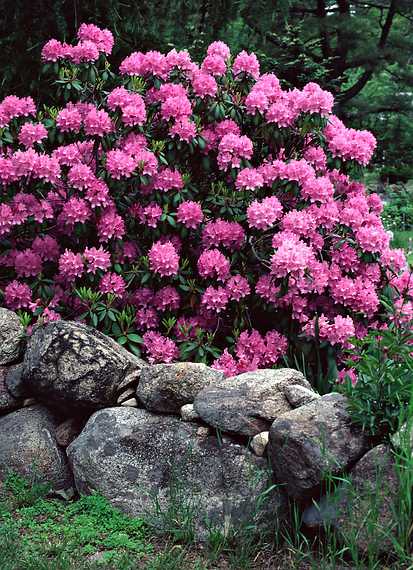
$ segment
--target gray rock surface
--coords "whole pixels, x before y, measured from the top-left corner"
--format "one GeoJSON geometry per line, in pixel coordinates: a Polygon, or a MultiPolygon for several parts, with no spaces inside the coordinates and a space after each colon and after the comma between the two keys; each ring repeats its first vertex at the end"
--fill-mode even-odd
{"type": "Polygon", "coordinates": [[[112,405],[116,403],[119,392],[124,391],[125,386],[138,380],[143,361],[128,352],[112,339],[92,328],[75,322],[57,321],[36,329],[29,341],[24,360],[23,377],[25,390],[46,403],[59,406],[66,411],[93,410],[112,405]]]}
{"type": "Polygon", "coordinates": [[[7,387],[6,382],[6,377],[9,367],[0,366],[0,415],[4,414],[22,407],[23,403],[22,399],[15,398],[10,392],[7,387]]]}
{"type": "Polygon", "coordinates": [[[295,384],[286,387],[284,391],[286,397],[291,406],[295,408],[305,405],[315,400],[320,398],[320,395],[313,390],[297,384],[295,384]]]}
{"type": "Polygon", "coordinates": [[[203,388],[212,384],[219,384],[224,378],[224,374],[201,363],[182,362],[171,364],[160,364],[144,367],[141,372],[139,384],[137,388],[137,396],[143,406],[152,411],[167,413],[178,413],[183,405],[193,403],[196,396],[203,388]]]}
{"type": "Polygon", "coordinates": [[[296,499],[313,496],[321,482],[328,472],[335,475],[347,469],[368,450],[368,440],[360,428],[352,423],[347,408],[347,400],[343,395],[331,393],[281,416],[271,425],[268,450],[269,457],[277,481],[284,484],[289,494],[296,499]]]}
{"type": "Polygon", "coordinates": [[[311,387],[300,371],[285,368],[276,370],[264,369],[246,373],[233,377],[225,379],[218,384],[210,385],[199,392],[194,402],[194,407],[199,416],[208,424],[225,432],[249,436],[253,436],[264,431],[268,431],[275,418],[292,409],[292,407],[285,394],[285,390],[292,385],[299,385],[311,391],[311,387]]]}
{"type": "Polygon", "coordinates": [[[73,484],[72,476],[64,453],[57,443],[55,435],[55,431],[59,421],[44,406],[31,406],[0,417],[0,479],[4,478],[10,472],[16,473],[33,480],[50,483],[54,490],[61,490],[70,489],[73,484]]]}
{"type": "Polygon", "coordinates": [[[22,374],[23,370],[23,363],[13,364],[15,365],[8,366],[5,372],[4,381],[7,388],[10,393],[16,398],[24,398],[26,395],[24,387],[22,374]]]}
{"type": "Polygon", "coordinates": [[[122,408],[118,407],[97,411],[89,420],[81,434],[67,449],[79,493],[86,494],[97,491],[105,496],[113,505],[134,516],[142,515],[155,517],[156,523],[162,526],[162,517],[155,516],[157,503],[162,513],[169,509],[176,509],[175,517],[186,516],[193,517],[196,535],[201,539],[205,537],[208,524],[219,527],[223,531],[227,531],[229,526],[238,526],[250,520],[262,525],[264,520],[274,523],[278,517],[285,517],[286,498],[276,488],[267,495],[268,503],[257,513],[258,498],[271,484],[267,465],[265,461],[256,457],[244,447],[233,443],[219,443],[216,437],[205,435],[197,436],[198,425],[182,422],[178,417],[155,415],[143,409],[122,408]]]}
{"type": "Polygon", "coordinates": [[[24,337],[24,329],[17,314],[5,308],[0,308],[0,365],[10,364],[18,360],[21,354],[24,337]]]}

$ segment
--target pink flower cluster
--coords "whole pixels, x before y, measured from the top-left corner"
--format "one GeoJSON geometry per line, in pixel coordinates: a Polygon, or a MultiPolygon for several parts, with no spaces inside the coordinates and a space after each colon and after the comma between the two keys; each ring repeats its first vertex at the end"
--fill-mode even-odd
{"type": "Polygon", "coordinates": [[[390,249],[390,238],[380,221],[381,200],[350,177],[352,163],[367,164],[375,148],[375,138],[369,133],[348,128],[333,114],[333,96],[312,82],[300,89],[283,90],[275,73],[261,74],[257,55],[243,51],[233,58],[224,42],[212,42],[203,61],[195,64],[187,51],[133,53],[122,62],[118,74],[108,73],[113,34],[90,24],[81,24],[76,46],[51,40],[43,47],[42,60],[75,69],[92,69],[98,79],[92,86],[82,78],[82,91],[73,90],[57,112],[39,113],[32,98],[5,97],[0,103],[0,124],[13,138],[0,148],[0,197],[1,291],[5,307],[24,310],[47,321],[62,317],[84,318],[86,301],[79,299],[78,290],[85,288],[135,318],[132,326],[143,335],[143,349],[150,362],[172,362],[193,349],[191,354],[232,375],[262,367],[276,366],[284,355],[293,353],[298,342],[330,344],[338,355],[354,336],[361,337],[388,317],[380,299],[390,286],[396,305],[412,313],[413,283],[403,252],[390,249]],[[299,136],[301,125],[306,124],[306,135],[299,136]],[[227,338],[237,339],[230,351],[227,338]],[[280,328],[268,331],[268,323],[280,328]]]}

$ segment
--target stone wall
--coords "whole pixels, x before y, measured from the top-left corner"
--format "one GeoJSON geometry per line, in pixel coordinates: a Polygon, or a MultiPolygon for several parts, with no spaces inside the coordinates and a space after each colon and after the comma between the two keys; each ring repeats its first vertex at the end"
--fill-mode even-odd
{"type": "MultiPolygon", "coordinates": [[[[212,526],[226,532],[232,527],[253,523],[258,527],[288,524],[289,503],[294,500],[304,513],[304,522],[309,526],[324,524],[321,508],[315,512],[312,503],[320,499],[324,476],[354,472],[360,483],[364,465],[368,463],[370,443],[361,430],[351,423],[344,396],[334,393],[320,397],[300,372],[292,369],[260,370],[229,378],[201,363],[147,364],[101,333],[80,323],[60,321],[36,328],[30,338],[26,339],[16,314],[0,308],[0,479],[11,471],[50,482],[53,492],[66,497],[98,491],[114,505],[133,515],[151,516],[155,508],[167,510],[176,501],[193,510],[198,538],[202,540],[212,526]]],[[[345,513],[342,505],[334,511],[333,522],[339,529],[344,527],[345,513]]],[[[385,455],[388,475],[395,487],[389,451],[381,448],[380,459],[385,455]]],[[[370,468],[370,482],[374,477],[370,468]]]]}

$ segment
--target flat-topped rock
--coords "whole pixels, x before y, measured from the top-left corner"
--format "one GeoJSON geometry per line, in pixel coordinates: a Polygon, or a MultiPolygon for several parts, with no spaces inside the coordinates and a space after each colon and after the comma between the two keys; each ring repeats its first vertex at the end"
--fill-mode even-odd
{"type": "Polygon", "coordinates": [[[294,386],[299,386],[311,392],[311,387],[300,371],[284,368],[282,369],[263,369],[228,378],[217,384],[213,384],[200,391],[194,402],[194,409],[201,419],[210,425],[225,432],[249,436],[253,436],[264,431],[268,431],[273,421],[279,416],[293,408],[286,395],[286,390],[294,386]]]}

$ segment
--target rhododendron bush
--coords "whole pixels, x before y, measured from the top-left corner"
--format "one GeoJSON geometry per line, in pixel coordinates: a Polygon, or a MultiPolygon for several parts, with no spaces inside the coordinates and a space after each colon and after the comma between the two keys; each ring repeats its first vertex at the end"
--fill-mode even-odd
{"type": "Polygon", "coordinates": [[[6,97],[0,104],[1,149],[0,160],[0,239],[1,246],[0,281],[4,306],[21,311],[27,323],[65,318],[82,320],[107,332],[136,353],[140,351],[152,362],[200,359],[230,374],[277,365],[287,356],[291,365],[304,355],[309,367],[324,366],[326,353],[338,359],[352,336],[364,337],[368,329],[385,325],[387,312],[380,300],[384,294],[405,307],[409,276],[403,252],[389,248],[389,238],[380,221],[381,201],[349,176],[369,162],[376,144],[370,132],[351,130],[332,114],[333,96],[312,82],[300,90],[284,90],[274,73],[261,74],[257,56],[244,51],[233,57],[224,42],[212,42],[204,60],[197,65],[186,51],[132,53],[114,71],[107,62],[114,42],[111,32],[83,23],[75,46],[51,40],[43,47],[44,76],[54,90],[60,107],[39,109],[31,98],[6,97]]]}

